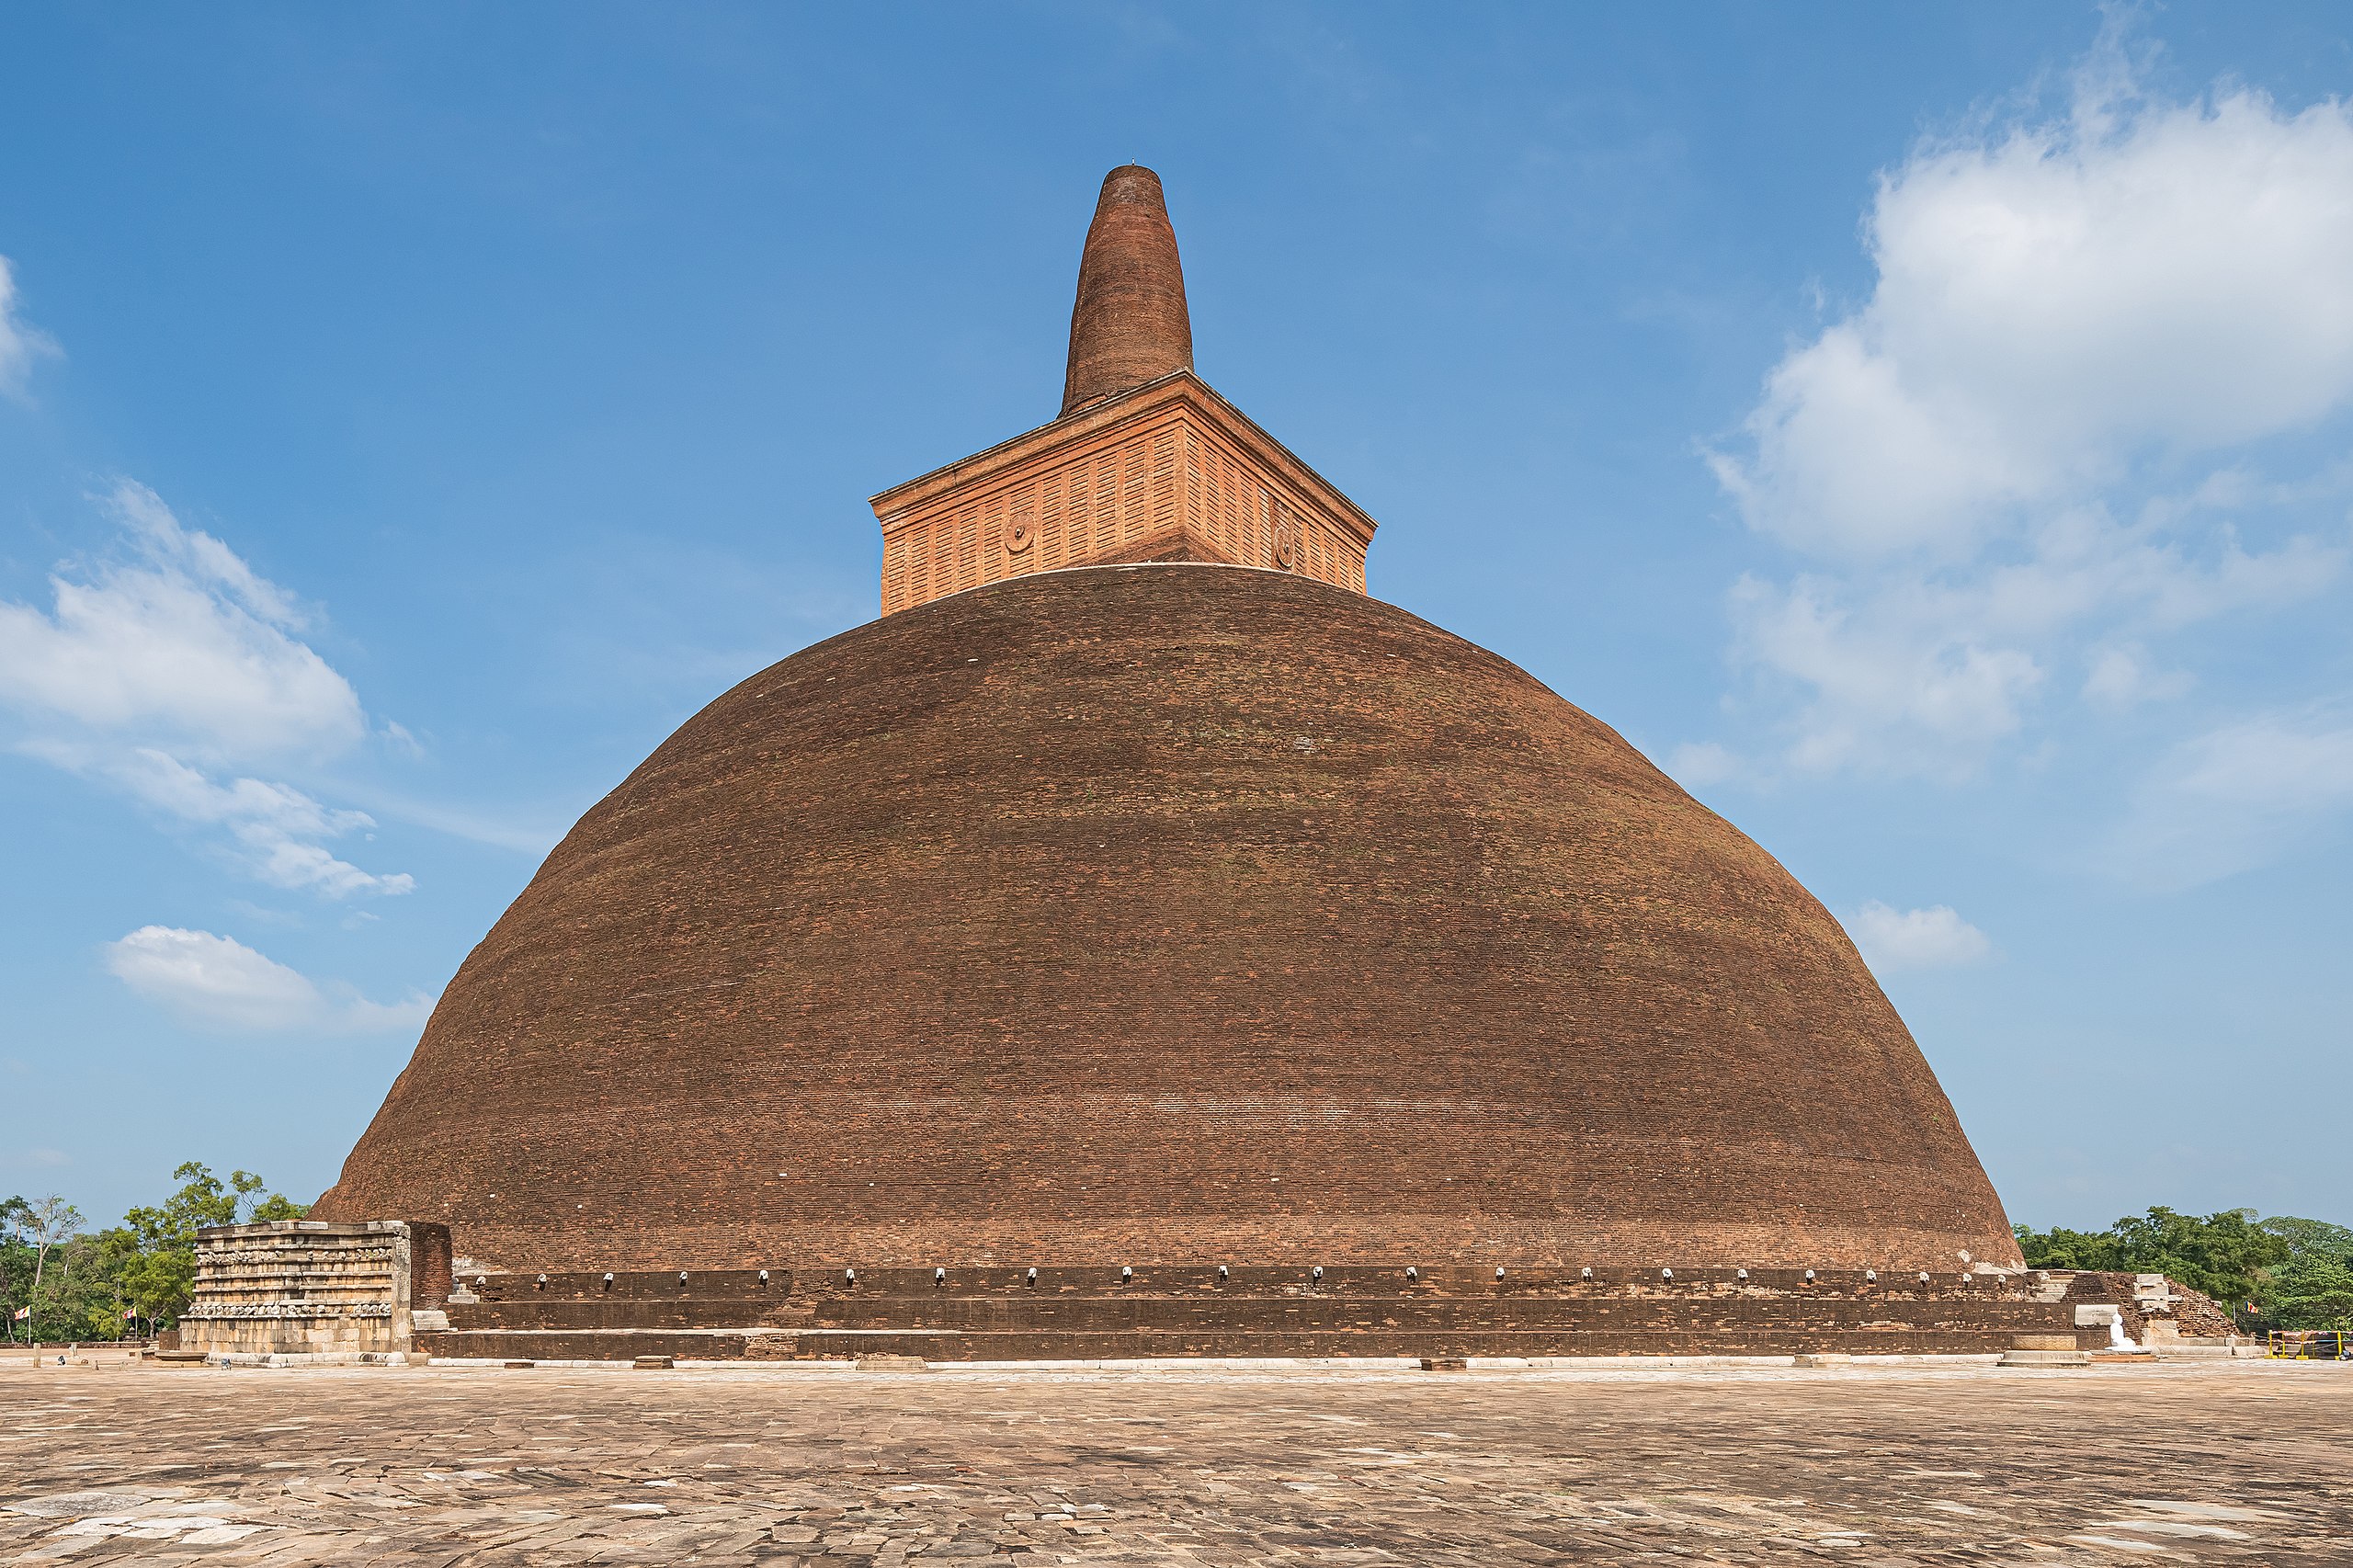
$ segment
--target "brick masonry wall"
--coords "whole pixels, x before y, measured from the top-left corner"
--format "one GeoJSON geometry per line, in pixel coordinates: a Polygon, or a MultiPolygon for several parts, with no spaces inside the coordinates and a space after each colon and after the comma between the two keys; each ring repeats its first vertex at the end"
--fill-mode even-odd
{"type": "Polygon", "coordinates": [[[1179,255],[1158,175],[1139,165],[1124,165],[1107,174],[1086,241],[1074,307],[1063,415],[1192,365],[1192,347],[1188,309],[1179,255]]]}
{"type": "MultiPolygon", "coordinates": [[[[1696,1270],[1667,1278],[1655,1270],[1526,1271],[1499,1279],[1474,1270],[1337,1267],[1323,1270],[1144,1268],[1122,1279],[1111,1269],[962,1270],[753,1271],[487,1274],[468,1278],[480,1301],[452,1309],[450,1331],[424,1341],[437,1356],[613,1360],[644,1353],[703,1358],[801,1358],[893,1352],[952,1360],[1160,1356],[1551,1356],[1557,1355],[2001,1352],[2020,1334],[2072,1333],[2072,1307],[2011,1276],[1938,1274],[1927,1279],[1845,1272],[1696,1270]]],[[[2075,1336],[2086,1348],[2107,1343],[2096,1329],[2075,1336]]]]}
{"type": "Polygon", "coordinates": [[[704,1268],[755,1264],[1374,1263],[1935,1268],[2017,1260],[2005,1216],[1929,1068],[1837,924],[1778,863],[1599,724],[1505,661],[1385,604],[1293,575],[1207,565],[1074,570],[1000,584],[862,626],[761,672],[699,713],[574,828],[465,964],[319,1215],[415,1214],[450,1224],[458,1251],[491,1267],[704,1268]]]}
{"type": "Polygon", "coordinates": [[[446,1305],[452,1289],[453,1248],[449,1226],[411,1221],[408,1224],[411,1240],[411,1305],[416,1309],[439,1309],[446,1305]]]}
{"type": "Polygon", "coordinates": [[[1279,569],[1364,592],[1370,522],[1350,523],[1354,509],[1317,478],[1261,459],[1245,422],[1196,382],[1151,388],[1131,418],[1108,419],[1118,409],[1099,411],[1074,438],[1061,439],[1051,426],[969,460],[954,483],[905,506],[877,500],[885,540],[880,599],[885,615],[1010,577],[1102,562],[1165,557],[1169,542],[1183,540],[1193,559],[1279,569]]]}

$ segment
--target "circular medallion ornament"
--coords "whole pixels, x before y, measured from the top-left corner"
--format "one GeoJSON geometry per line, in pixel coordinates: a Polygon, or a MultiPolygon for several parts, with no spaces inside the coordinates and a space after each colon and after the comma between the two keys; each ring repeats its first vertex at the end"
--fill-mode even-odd
{"type": "Polygon", "coordinates": [[[1032,540],[1034,529],[1030,521],[1027,517],[1015,517],[1006,526],[1004,538],[1006,549],[1013,552],[1019,552],[1028,549],[1032,540]]]}
{"type": "Polygon", "coordinates": [[[1287,509],[1279,506],[1273,530],[1273,551],[1276,564],[1286,571],[1294,569],[1300,551],[1300,540],[1297,523],[1287,509]]]}

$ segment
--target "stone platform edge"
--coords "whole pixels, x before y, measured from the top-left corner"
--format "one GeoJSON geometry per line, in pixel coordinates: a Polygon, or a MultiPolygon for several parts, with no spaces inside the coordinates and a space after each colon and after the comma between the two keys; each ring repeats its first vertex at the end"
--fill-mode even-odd
{"type": "MultiPolygon", "coordinates": [[[[1353,1371],[1383,1373],[1422,1370],[1420,1357],[1198,1357],[926,1362],[926,1373],[976,1372],[991,1374],[1085,1371],[1353,1371]]],[[[1699,1355],[1555,1357],[1472,1357],[1464,1358],[1469,1371],[1673,1368],[1791,1369],[1806,1358],[1801,1355],[1699,1355]]],[[[905,1373],[916,1369],[874,1369],[849,1358],[777,1360],[677,1358],[672,1369],[821,1375],[905,1373]]],[[[1866,1367],[1916,1365],[1927,1367],[1996,1366],[2002,1357],[1999,1352],[1842,1355],[1839,1363],[1866,1367]]],[[[529,1369],[632,1370],[635,1364],[622,1359],[530,1359],[529,1369]]],[[[434,1368],[508,1370],[512,1363],[494,1358],[436,1357],[427,1364],[434,1368]]]]}

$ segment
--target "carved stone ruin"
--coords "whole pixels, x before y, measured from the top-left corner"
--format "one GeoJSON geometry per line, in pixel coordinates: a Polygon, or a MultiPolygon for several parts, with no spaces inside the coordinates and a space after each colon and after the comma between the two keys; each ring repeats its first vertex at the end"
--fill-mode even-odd
{"type": "Polygon", "coordinates": [[[207,1227],[197,1232],[194,1300],[178,1320],[181,1349],[234,1356],[374,1357],[407,1353],[417,1327],[441,1326],[450,1282],[450,1241],[446,1225],[394,1221],[337,1222],[303,1220],[207,1227]]]}

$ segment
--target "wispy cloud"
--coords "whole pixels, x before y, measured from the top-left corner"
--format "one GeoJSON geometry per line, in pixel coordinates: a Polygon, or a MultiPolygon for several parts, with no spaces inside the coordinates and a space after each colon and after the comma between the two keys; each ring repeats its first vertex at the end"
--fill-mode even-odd
{"type": "Polygon", "coordinates": [[[507,818],[426,801],[388,790],[362,787],[352,791],[370,808],[389,819],[409,823],[463,840],[533,856],[544,856],[562,839],[571,821],[590,802],[583,801],[564,813],[534,812],[507,818]]]}
{"type": "Polygon", "coordinates": [[[2203,733],[2175,747],[2146,778],[2107,846],[2113,868],[2131,882],[2160,891],[2192,887],[2257,866],[2327,832],[2329,824],[2353,807],[2353,712],[2334,705],[2299,712],[2265,714],[2203,733]]]}
{"type": "Polygon", "coordinates": [[[348,682],[297,636],[308,620],[293,601],[210,534],[184,527],[152,490],[124,480],[101,500],[121,527],[122,554],[78,575],[51,576],[52,609],[0,602],[0,701],[52,734],[135,735],[207,758],[331,755],[347,749],[368,733],[358,699],[348,682]]]}
{"type": "Polygon", "coordinates": [[[18,292],[10,261],[0,256],[0,394],[22,401],[28,394],[31,370],[37,360],[61,353],[54,340],[25,320],[20,312],[18,292]]]}
{"type": "Polygon", "coordinates": [[[1688,790],[1697,790],[1735,777],[1742,771],[1742,763],[1735,755],[1720,743],[1684,743],[1671,749],[1663,769],[1688,790]]]}
{"type": "Polygon", "coordinates": [[[342,986],[325,987],[232,938],[208,932],[148,925],[107,946],[107,967],[132,991],[194,1026],[228,1032],[355,1035],[417,1032],[429,1016],[435,999],[418,992],[393,1005],[370,1001],[342,986]]]}
{"type": "Polygon", "coordinates": [[[396,894],[414,891],[414,879],[405,873],[373,875],[334,857],[321,842],[374,826],[374,820],[362,811],[331,810],[291,786],[243,777],[222,785],[161,752],[141,748],[104,765],[105,770],[142,801],[188,823],[224,827],[242,864],[261,881],[288,889],[309,889],[337,898],[362,892],[396,894]]]}
{"type": "Polygon", "coordinates": [[[410,876],[366,872],[328,852],[324,842],[373,824],[366,813],[329,809],[294,787],[253,776],[244,769],[338,756],[367,739],[369,728],[354,687],[300,637],[312,619],[293,597],[263,577],[215,536],[184,525],[151,489],[122,480],[101,501],[120,527],[117,554],[97,564],[51,575],[51,608],[0,602],[0,715],[14,731],[14,749],[116,786],[179,824],[219,831],[233,859],[265,882],[336,896],[409,892],[410,876]]]}
{"type": "Polygon", "coordinates": [[[1902,911],[1879,901],[1870,901],[1842,922],[1874,972],[1883,975],[1904,970],[1955,967],[1978,961],[1990,954],[1993,945],[1984,933],[1946,904],[1902,911]]]}

